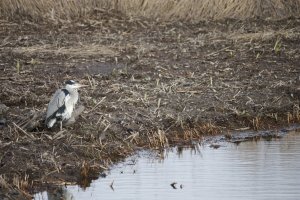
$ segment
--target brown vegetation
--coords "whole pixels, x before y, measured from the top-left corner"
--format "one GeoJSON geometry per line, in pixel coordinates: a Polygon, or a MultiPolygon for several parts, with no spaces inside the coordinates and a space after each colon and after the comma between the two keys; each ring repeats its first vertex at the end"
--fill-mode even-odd
{"type": "Polygon", "coordinates": [[[88,18],[92,16],[97,16],[97,12],[103,12],[103,10],[112,10],[119,11],[130,16],[143,17],[155,19],[170,20],[197,21],[211,19],[222,19],[226,18],[245,19],[258,17],[265,19],[267,18],[278,19],[289,17],[298,17],[300,12],[300,0],[271,0],[267,1],[263,0],[176,0],[167,0],[163,1],[159,0],[80,0],[71,0],[69,1],[61,0],[3,0],[0,3],[0,12],[3,17],[7,17],[12,19],[25,17],[36,20],[41,18],[49,20],[66,20],[82,18],[88,18]]]}
{"type": "MultiPolygon", "coordinates": [[[[213,1],[203,1],[212,7],[209,13],[193,10],[197,3],[191,4],[180,1],[164,1],[160,6],[160,14],[156,12],[154,1],[131,1],[127,4],[123,1],[25,1],[1,0],[0,7],[3,17],[0,21],[0,67],[1,73],[0,102],[6,110],[0,115],[8,121],[0,130],[0,198],[16,193],[27,196],[29,190],[49,183],[56,184],[71,184],[78,183],[85,187],[89,185],[91,179],[96,177],[94,172],[109,168],[115,162],[142,148],[159,149],[175,144],[186,143],[201,139],[206,135],[225,134],[231,138],[231,131],[274,129],[296,123],[300,121],[299,103],[300,95],[299,63],[300,21],[296,17],[280,21],[247,20],[249,21],[229,20],[221,22],[182,23],[176,22],[160,22],[152,20],[125,16],[117,12],[120,10],[130,15],[152,16],[167,20],[177,18],[187,20],[198,21],[204,16],[210,18],[222,18],[213,1]],[[43,115],[52,93],[67,79],[74,79],[91,86],[81,91],[81,103],[86,107],[76,124],[59,131],[59,129],[49,130],[43,126],[43,115]],[[54,23],[36,23],[39,18],[51,19],[54,23]],[[96,15],[98,18],[86,18],[74,21],[65,20],[96,15]],[[27,19],[13,22],[5,19],[27,17],[27,19]],[[78,7],[78,3],[86,2],[78,7]]],[[[273,16],[277,17],[294,15],[299,8],[299,1],[294,1],[293,8],[288,9],[291,4],[285,3],[282,10],[274,12],[251,11],[252,6],[235,7],[236,12],[230,13],[236,1],[227,1],[231,3],[223,17],[245,18],[258,16],[267,17],[273,16]],[[290,14],[283,14],[286,8],[290,14]]],[[[267,1],[275,4],[282,1],[267,1]]],[[[259,3],[266,5],[264,1],[254,1],[259,3]]]]}

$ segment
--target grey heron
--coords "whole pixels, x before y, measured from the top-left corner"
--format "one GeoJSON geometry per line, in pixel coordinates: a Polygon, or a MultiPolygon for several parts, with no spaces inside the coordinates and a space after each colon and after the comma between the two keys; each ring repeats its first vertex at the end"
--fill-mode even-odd
{"type": "Polygon", "coordinates": [[[79,97],[78,88],[86,86],[78,83],[72,80],[69,80],[65,82],[65,87],[62,89],[58,89],[53,96],[48,105],[46,117],[46,121],[45,122],[48,128],[49,128],[53,127],[55,123],[59,122],[60,124],[60,128],[62,131],[62,124],[63,122],[67,122],[72,116],[75,106],[79,99],[79,97]]]}

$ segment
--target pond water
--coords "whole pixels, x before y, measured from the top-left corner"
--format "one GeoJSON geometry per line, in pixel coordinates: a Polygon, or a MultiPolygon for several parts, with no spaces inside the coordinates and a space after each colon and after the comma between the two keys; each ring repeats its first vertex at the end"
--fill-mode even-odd
{"type": "Polygon", "coordinates": [[[61,188],[61,194],[56,194],[44,192],[35,195],[36,200],[47,200],[60,199],[63,195],[63,199],[81,200],[84,199],[108,199],[112,200],[137,199],[170,199],[174,200],[191,199],[266,199],[300,199],[300,132],[292,132],[279,139],[251,141],[243,142],[238,145],[233,143],[229,143],[223,142],[219,148],[211,148],[209,144],[200,146],[197,148],[174,148],[164,151],[161,156],[165,159],[155,157],[149,153],[143,152],[129,158],[124,162],[115,166],[110,170],[105,178],[100,178],[92,183],[90,187],[84,190],[77,186],[69,186],[61,188]]]}

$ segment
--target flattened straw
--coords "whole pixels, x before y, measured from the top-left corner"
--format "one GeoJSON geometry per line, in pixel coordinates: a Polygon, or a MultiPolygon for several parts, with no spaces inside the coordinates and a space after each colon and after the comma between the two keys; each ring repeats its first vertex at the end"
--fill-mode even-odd
{"type": "Polygon", "coordinates": [[[35,139],[35,137],[31,134],[28,133],[23,129],[13,122],[13,125],[19,130],[27,136],[31,138],[31,139],[35,139]]]}
{"type": "Polygon", "coordinates": [[[102,103],[106,98],[107,97],[103,97],[91,110],[86,113],[89,113],[96,109],[96,107],[102,103]]]}

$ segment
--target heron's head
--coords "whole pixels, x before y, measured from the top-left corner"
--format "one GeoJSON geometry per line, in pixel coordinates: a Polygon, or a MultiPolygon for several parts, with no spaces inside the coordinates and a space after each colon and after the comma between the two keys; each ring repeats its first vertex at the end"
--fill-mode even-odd
{"type": "Polygon", "coordinates": [[[69,80],[65,82],[66,86],[66,88],[75,89],[76,89],[86,86],[84,85],[83,85],[74,81],[75,80],[69,80]]]}

